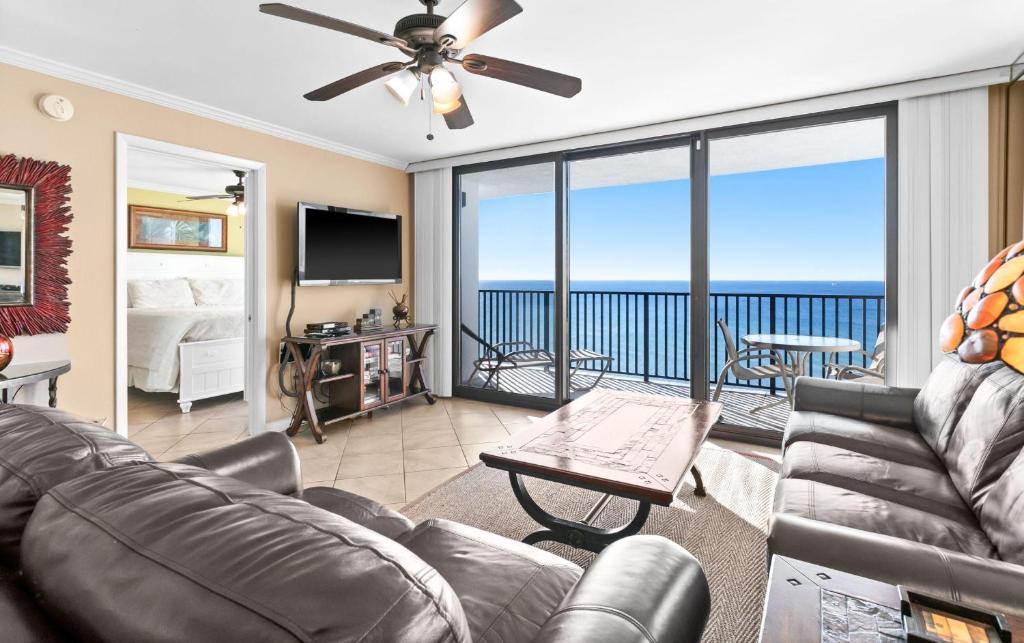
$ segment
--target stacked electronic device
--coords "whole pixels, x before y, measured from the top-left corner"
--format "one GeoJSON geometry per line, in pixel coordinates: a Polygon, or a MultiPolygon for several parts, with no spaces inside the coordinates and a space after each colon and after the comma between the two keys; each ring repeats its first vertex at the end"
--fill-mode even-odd
{"type": "Polygon", "coordinates": [[[334,321],[330,322],[308,323],[304,333],[306,337],[321,338],[331,338],[346,335],[351,333],[351,328],[349,323],[344,321],[334,321]]]}

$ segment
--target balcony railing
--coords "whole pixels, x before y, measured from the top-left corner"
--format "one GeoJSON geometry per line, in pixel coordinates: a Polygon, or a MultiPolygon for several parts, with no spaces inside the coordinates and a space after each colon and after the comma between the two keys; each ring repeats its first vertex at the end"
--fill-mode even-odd
{"type": "MultiPolygon", "coordinates": [[[[608,373],[653,379],[686,381],[690,379],[691,302],[689,293],[584,291],[572,290],[569,296],[569,342],[572,349],[589,349],[613,358],[608,373]]],[[[866,352],[871,353],[885,318],[884,297],[867,295],[726,293],[711,293],[709,302],[710,380],[714,384],[728,359],[724,338],[714,322],[718,319],[725,319],[739,348],[743,348],[742,336],[754,333],[779,333],[845,337],[857,340],[866,352]]],[[[483,289],[478,294],[478,333],[490,343],[525,341],[549,351],[554,345],[554,293],[550,291],[483,289]]],[[[768,389],[780,387],[782,383],[772,380],[737,382],[728,374],[726,384],[768,389]]],[[[810,375],[822,376],[827,356],[817,353],[808,364],[810,375]]],[[[837,356],[839,363],[866,366],[868,361],[864,355],[845,353],[837,356]]]]}

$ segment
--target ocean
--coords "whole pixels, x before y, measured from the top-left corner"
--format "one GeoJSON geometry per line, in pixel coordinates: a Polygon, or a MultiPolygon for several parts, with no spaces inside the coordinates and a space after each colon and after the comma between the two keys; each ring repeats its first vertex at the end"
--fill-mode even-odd
{"type": "MultiPolygon", "coordinates": [[[[612,357],[611,373],[667,380],[688,380],[691,349],[689,281],[645,281],[575,281],[571,283],[569,308],[570,348],[591,350],[612,357]]],[[[742,350],[744,334],[772,332],[850,338],[859,341],[864,351],[871,353],[885,317],[883,281],[711,281],[710,329],[711,382],[715,382],[730,356],[723,331],[714,322],[724,320],[736,345],[742,350]]],[[[554,344],[554,282],[539,280],[482,280],[475,302],[462,301],[464,322],[490,343],[524,342],[549,351],[554,344]]],[[[821,376],[826,357],[816,354],[809,364],[811,374],[821,376]]],[[[866,365],[868,358],[859,354],[840,354],[839,362],[866,365]]],[[[464,335],[464,350],[474,350],[474,342],[464,335]]],[[[767,389],[772,383],[765,379],[753,385],[767,389]]]]}
{"type": "MultiPolygon", "coordinates": [[[[880,281],[712,281],[710,285],[711,293],[811,294],[823,295],[884,296],[884,283],[880,281]]],[[[689,293],[689,281],[651,281],[573,281],[570,289],[576,291],[629,292],[652,292],[689,293]]],[[[480,289],[547,291],[554,291],[554,282],[539,280],[481,280],[480,289]]]]}

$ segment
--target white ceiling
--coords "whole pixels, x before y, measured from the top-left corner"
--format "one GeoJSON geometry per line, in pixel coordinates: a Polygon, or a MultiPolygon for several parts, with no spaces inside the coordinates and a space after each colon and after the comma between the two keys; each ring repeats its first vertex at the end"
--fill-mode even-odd
{"type": "MultiPolygon", "coordinates": [[[[423,104],[403,108],[388,96],[381,80],[326,103],[306,102],[302,93],[377,63],[401,59],[397,50],[346,35],[257,13],[258,0],[5,0],[0,3],[0,46],[78,67],[401,161],[410,162],[672,120],[691,116],[1009,64],[1024,46],[1024,2],[1009,0],[866,0],[840,3],[817,0],[702,2],[639,0],[618,3],[589,0],[519,0],[525,11],[476,41],[466,49],[581,76],[584,90],[575,99],[565,99],[458,71],[477,124],[465,130],[450,132],[435,117],[433,142],[425,140],[428,118],[423,104]]],[[[423,9],[417,0],[289,0],[293,4],[390,33],[397,18],[423,9]]],[[[442,0],[439,13],[448,14],[461,0],[442,0]]]]}
{"type": "Polygon", "coordinates": [[[232,168],[167,154],[142,150],[130,149],[128,154],[127,177],[129,186],[138,188],[191,196],[225,193],[225,186],[237,183],[237,177],[232,173],[232,168]]]}

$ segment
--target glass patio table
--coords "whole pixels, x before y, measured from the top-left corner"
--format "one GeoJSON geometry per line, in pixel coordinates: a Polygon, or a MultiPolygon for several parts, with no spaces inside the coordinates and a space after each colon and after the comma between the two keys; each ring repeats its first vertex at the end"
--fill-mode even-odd
{"type": "MultiPolygon", "coordinates": [[[[789,382],[789,390],[793,390],[796,378],[807,374],[807,364],[812,354],[821,353],[828,355],[827,363],[833,363],[839,353],[855,352],[861,349],[860,342],[853,339],[807,335],[775,334],[749,334],[743,336],[743,342],[748,346],[770,350],[786,366],[789,382]]],[[[789,402],[792,406],[793,399],[789,402]]]]}

